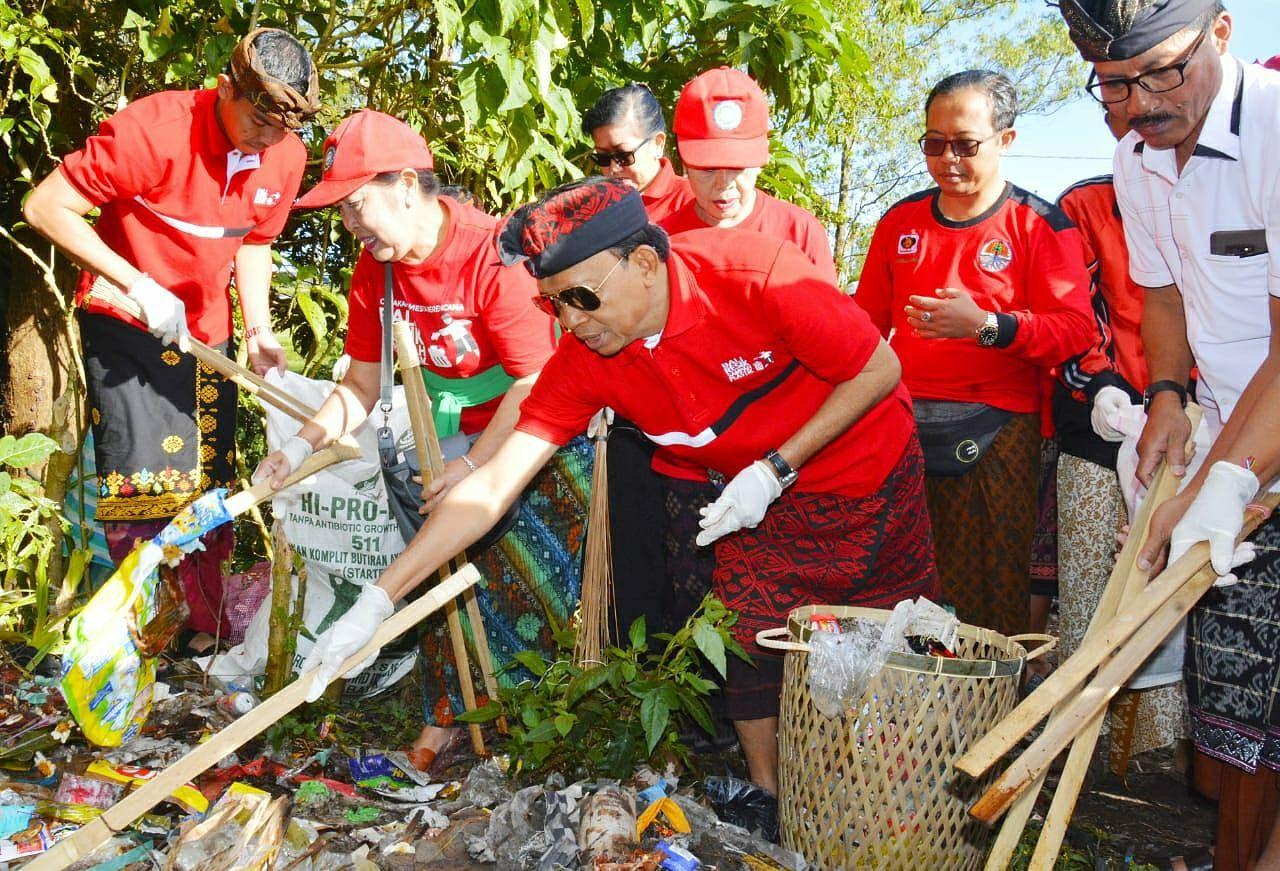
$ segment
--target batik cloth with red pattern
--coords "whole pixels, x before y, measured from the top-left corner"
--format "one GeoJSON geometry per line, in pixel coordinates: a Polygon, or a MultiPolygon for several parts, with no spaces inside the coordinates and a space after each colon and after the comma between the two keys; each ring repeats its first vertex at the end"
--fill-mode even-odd
{"type": "Polygon", "coordinates": [[[792,610],[813,604],[891,608],[899,601],[923,595],[937,599],[939,586],[931,529],[925,498],[923,454],[913,434],[897,464],[874,494],[857,498],[836,494],[787,491],[771,505],[760,525],[721,538],[716,544],[715,590],[724,603],[740,615],[733,634],[750,654],[762,654],[754,639],[758,631],[785,625],[792,610]]]}

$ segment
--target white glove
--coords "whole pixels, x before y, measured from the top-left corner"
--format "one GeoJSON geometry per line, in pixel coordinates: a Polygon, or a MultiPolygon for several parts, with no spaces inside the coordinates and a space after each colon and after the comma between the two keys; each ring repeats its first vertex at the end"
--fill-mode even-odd
{"type": "MultiPolygon", "coordinates": [[[[302,666],[300,676],[305,678],[312,669],[316,669],[306,696],[308,703],[317,700],[337,675],[343,662],[366,645],[383,622],[394,613],[395,608],[385,591],[376,584],[367,584],[356,601],[347,612],[319,636],[302,666]]],[[[371,665],[376,658],[377,650],[366,659],[345,673],[344,677],[353,677],[371,665]]]]}
{"type": "Polygon", "coordinates": [[[1122,442],[1126,435],[1109,422],[1133,404],[1125,391],[1110,384],[1100,389],[1093,399],[1091,413],[1091,424],[1094,431],[1099,437],[1108,442],[1122,442]]]}
{"type": "Polygon", "coordinates": [[[142,308],[142,319],[152,333],[165,344],[176,344],[183,353],[189,351],[189,336],[184,303],[170,291],[160,285],[148,275],[144,274],[131,284],[126,293],[142,308]]]}
{"type": "Polygon", "coordinates": [[[696,536],[696,543],[704,547],[725,535],[743,528],[755,528],[763,518],[770,504],[782,494],[781,483],[769,464],[762,460],[757,460],[737,474],[727,485],[717,500],[701,510],[702,519],[698,522],[703,531],[696,536]]]}
{"type": "MultiPolygon", "coordinates": [[[[287,438],[277,453],[282,454],[289,467],[278,476],[283,479],[297,470],[302,463],[313,454],[314,450],[311,444],[302,437],[296,435],[287,438]]],[[[270,454],[259,463],[251,479],[254,485],[271,477],[278,471],[274,463],[268,464],[270,454]]]]}
{"type": "Polygon", "coordinates": [[[589,439],[595,439],[599,435],[607,435],[607,429],[613,425],[615,414],[612,408],[606,406],[598,411],[591,419],[587,427],[586,434],[589,439]]]}
{"type": "Polygon", "coordinates": [[[1195,544],[1202,541],[1209,541],[1212,568],[1220,578],[1218,586],[1237,582],[1230,570],[1253,559],[1255,552],[1252,544],[1244,543],[1237,547],[1236,540],[1242,529],[1244,510],[1256,494],[1260,486],[1258,479],[1252,472],[1230,462],[1218,461],[1211,467],[1203,485],[1185,514],[1173,529],[1170,540],[1169,564],[1173,563],[1195,544]]]}

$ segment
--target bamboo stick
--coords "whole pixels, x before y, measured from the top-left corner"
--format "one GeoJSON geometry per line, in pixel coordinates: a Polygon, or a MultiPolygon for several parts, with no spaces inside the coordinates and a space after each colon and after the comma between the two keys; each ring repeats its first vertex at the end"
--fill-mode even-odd
{"type": "MultiPolygon", "coordinates": [[[[1162,582],[1179,581],[1171,595],[1161,598],[1159,605],[1119,642],[1107,650],[1098,673],[1069,705],[1057,721],[1048,725],[1027,750],[1018,757],[971,810],[971,815],[989,822],[997,818],[1080,732],[1083,727],[1099,712],[1204,594],[1218,579],[1209,563],[1208,543],[1200,542],[1158,577],[1135,603],[1135,610],[1146,609],[1149,592],[1162,582]]],[[[1261,513],[1251,508],[1247,513],[1239,541],[1251,534],[1263,520],[1261,513]]],[[[1280,494],[1268,493],[1257,502],[1268,512],[1280,503],[1280,494]]],[[[1132,624],[1133,614],[1120,614],[1110,624],[1132,624]]]]}
{"type": "MultiPolygon", "coordinates": [[[[314,410],[273,385],[247,367],[243,367],[195,337],[189,337],[189,351],[195,358],[259,399],[272,405],[300,421],[306,422],[315,414],[314,410]]],[[[122,311],[136,319],[142,319],[142,310],[134,300],[117,287],[98,281],[91,291],[91,296],[122,311]]]]}
{"type": "MultiPolygon", "coordinates": [[[[122,831],[166,797],[177,787],[197,776],[240,747],[304,702],[315,672],[309,671],[202,743],[196,745],[182,757],[92,821],[25,866],[28,871],[56,871],[86,857],[115,833],[122,831]]],[[[355,667],[390,642],[478,583],[481,577],[475,567],[468,564],[394,614],[380,626],[368,643],[344,662],[338,674],[355,667]]]]}
{"type": "MultiPolygon", "coordinates": [[[[1122,599],[1126,602],[1147,583],[1149,573],[1136,569],[1137,557],[1148,540],[1150,522],[1155,510],[1176,492],[1178,481],[1162,462],[1133,522],[1130,534],[1120,552],[1082,640],[1086,641],[1097,635],[1104,623],[1112,618],[1120,608],[1122,599]]],[[[1075,782],[1076,795],[1088,769],[1097,735],[1096,729],[1086,751],[1081,742],[1074,743],[1037,845],[1037,856],[1044,850],[1052,850],[1055,857],[1062,838],[1051,833],[1060,821],[1065,834],[1063,812],[1068,820],[1074,807],[1074,799],[1065,800],[1075,782]]],[[[1041,774],[1030,787],[1011,806],[988,856],[985,871],[1002,871],[1012,859],[1045,780],[1045,774],[1041,774]]],[[[1193,404],[1186,409],[1193,435],[1199,425],[1201,410],[1193,404]]],[[[1053,723],[1066,707],[1061,702],[1049,717],[1053,723]]],[[[1096,720],[1100,730],[1104,714],[1096,720]]],[[[1084,734],[1090,734],[1091,724],[1084,734]]]]}
{"type": "MultiPolygon", "coordinates": [[[[397,361],[400,370],[424,488],[441,473],[433,465],[432,444],[439,451],[438,439],[434,437],[434,427],[427,424],[431,419],[430,400],[420,373],[421,364],[409,324],[403,321],[396,321],[393,326],[397,361]]],[[[445,614],[465,710],[473,711],[478,708],[463,629],[456,600],[452,600],[445,604],[445,614]]],[[[477,755],[486,755],[480,724],[470,723],[468,729],[473,749],[477,755]]],[[[455,569],[451,558],[446,569],[437,576],[442,579],[455,569]]],[[[484,630],[481,626],[479,631],[473,628],[473,634],[478,635],[484,630]]]]}

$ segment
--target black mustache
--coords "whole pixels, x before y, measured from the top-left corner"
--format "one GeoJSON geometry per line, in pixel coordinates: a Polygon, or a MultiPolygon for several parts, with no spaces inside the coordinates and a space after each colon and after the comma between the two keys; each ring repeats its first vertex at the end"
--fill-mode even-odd
{"type": "Polygon", "coordinates": [[[1173,116],[1167,113],[1154,113],[1150,114],[1134,117],[1129,120],[1130,126],[1135,128],[1145,126],[1159,124],[1173,119],[1173,116]]]}

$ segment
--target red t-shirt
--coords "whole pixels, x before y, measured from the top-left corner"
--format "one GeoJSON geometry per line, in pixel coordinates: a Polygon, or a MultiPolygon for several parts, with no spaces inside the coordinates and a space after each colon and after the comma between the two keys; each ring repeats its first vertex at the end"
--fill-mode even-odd
{"type": "Polygon", "coordinates": [[[674,212],[693,200],[693,194],[688,180],[676,174],[668,158],[662,157],[659,172],[641,193],[642,201],[651,221],[659,224],[674,212]]]}
{"type": "MultiPolygon", "coordinates": [[[[233,148],[216,117],[216,90],[162,92],[137,100],[101,124],[98,134],[89,138],[83,148],[65,157],[60,172],[86,199],[102,209],[94,229],[111,249],[183,300],[191,334],[211,345],[226,341],[232,330],[228,286],[235,256],[242,244],[267,245],[282,232],[301,183],[307,154],[301,140],[291,132],[281,142],[256,155],[244,155],[233,148]]],[[[142,326],[139,322],[94,300],[86,307],[142,326]]],[[[76,299],[82,302],[95,277],[82,273],[76,299]]]]}
{"type": "MultiPolygon", "coordinates": [[[[839,282],[827,233],[820,221],[805,209],[774,197],[758,189],[755,192],[756,199],[751,212],[743,222],[729,229],[759,233],[795,243],[818,269],[823,280],[837,286],[839,282]]],[[[690,202],[658,223],[672,236],[693,230],[706,229],[709,225],[697,214],[691,194],[690,202]]]]}
{"type": "Polygon", "coordinates": [[[1105,175],[1082,181],[1068,188],[1058,200],[1058,205],[1079,229],[1093,277],[1092,301],[1097,327],[1094,345],[1063,367],[1063,381],[1073,389],[1086,389],[1091,395],[1107,383],[1115,382],[1104,373],[1118,372],[1129,386],[1140,392],[1148,385],[1148,375],[1141,333],[1144,290],[1130,279],[1128,254],[1121,217],[1116,200],[1112,176],[1105,175]],[[1096,379],[1102,383],[1091,384],[1096,379]]]}
{"type": "Polygon", "coordinates": [[[1003,195],[984,215],[962,222],[950,221],[937,210],[937,188],[914,194],[890,208],[876,227],[855,297],[889,341],[901,360],[904,381],[913,398],[977,402],[1019,413],[1040,412],[1044,373],[1090,345],[1095,328],[1089,308],[1089,282],[1079,233],[1059,209],[1030,193],[1008,184],[1003,195]],[[944,286],[967,290],[983,310],[1012,314],[1017,320],[1016,334],[1007,348],[981,347],[974,338],[920,339],[907,324],[904,308],[910,295],[931,295],[944,286]]]}
{"type": "MultiPolygon", "coordinates": [[[[654,468],[684,477],[691,468],[713,469],[729,478],[786,441],[818,410],[835,386],[860,374],[881,339],[861,309],[822,276],[797,247],[780,239],[734,229],[695,230],[674,238],[668,263],[670,310],[661,338],[652,350],[637,340],[612,357],[597,355],[570,334],[565,336],[521,408],[518,429],[559,445],[583,431],[593,413],[606,405],[634,423],[658,446],[654,468]]],[[[901,385],[800,467],[796,490],[862,497],[876,490],[895,466],[914,429],[908,393],[901,385]]]]}
{"type": "MultiPolygon", "coordinates": [[[[447,378],[469,378],[498,365],[516,379],[539,372],[555,348],[553,321],[531,302],[538,288],[526,269],[502,267],[491,243],[498,219],[443,195],[438,199],[449,220],[444,239],[426,260],[418,264],[392,263],[394,317],[412,324],[420,359],[430,371],[447,378]]],[[[384,266],[366,251],[361,254],[352,276],[346,351],[354,360],[380,362],[382,337],[381,306],[384,293],[384,266]]],[[[502,400],[498,397],[462,411],[461,430],[469,435],[483,431],[502,400]]]]}

